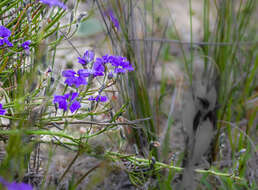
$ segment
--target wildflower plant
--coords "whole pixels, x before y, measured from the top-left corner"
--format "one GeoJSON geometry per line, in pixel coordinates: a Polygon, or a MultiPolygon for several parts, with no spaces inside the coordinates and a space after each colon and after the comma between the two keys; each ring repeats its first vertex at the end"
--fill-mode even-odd
{"type": "MultiPolygon", "coordinates": [[[[78,137],[74,134],[70,134],[68,125],[79,120],[82,122],[94,122],[96,115],[107,115],[111,109],[110,98],[111,94],[107,93],[107,89],[113,86],[119,78],[134,70],[131,63],[124,57],[112,55],[98,56],[94,50],[86,50],[83,55],[78,55],[78,61],[73,63],[82,68],[77,70],[73,69],[64,69],[60,72],[56,73],[56,61],[55,56],[59,43],[63,40],[69,40],[67,36],[71,36],[75,34],[81,18],[76,19],[72,17],[70,23],[61,22],[61,19],[68,14],[68,8],[65,1],[57,0],[46,0],[24,1],[13,0],[11,1],[2,1],[0,4],[1,18],[0,35],[0,80],[1,84],[0,97],[1,102],[0,107],[1,126],[3,126],[0,131],[0,140],[5,138],[5,156],[0,162],[0,168],[1,184],[8,189],[23,189],[31,190],[32,186],[19,181],[25,181],[25,176],[31,175],[28,171],[39,171],[42,166],[38,164],[31,165],[31,156],[37,154],[36,147],[41,143],[52,143],[69,149],[72,148],[80,153],[82,147],[87,152],[87,144],[89,139],[117,126],[118,125],[109,125],[105,127],[99,132],[95,133],[92,129],[86,131],[78,137]],[[47,127],[53,123],[64,122],[63,126],[59,127],[57,132],[47,127]],[[42,137],[52,137],[51,141],[42,140],[42,137]],[[71,28],[75,28],[75,32],[71,32],[71,28]],[[6,181],[14,181],[11,183],[6,181]]],[[[126,104],[120,109],[116,110],[110,121],[111,123],[116,121],[125,110],[126,104]]],[[[35,186],[33,179],[34,176],[30,176],[32,180],[30,182],[35,186]]],[[[43,184],[35,184],[38,187],[43,184]]],[[[75,7],[79,5],[78,0],[75,7]]],[[[67,175],[65,170],[63,176],[67,175]]],[[[58,179],[62,182],[63,178],[58,179]]]]}

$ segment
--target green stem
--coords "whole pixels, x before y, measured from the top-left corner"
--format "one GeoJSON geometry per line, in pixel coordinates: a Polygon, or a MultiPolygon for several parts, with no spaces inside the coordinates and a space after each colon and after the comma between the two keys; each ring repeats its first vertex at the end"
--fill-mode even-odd
{"type": "MultiPolygon", "coordinates": [[[[107,152],[107,157],[109,157],[113,158],[113,157],[126,159],[132,162],[141,162],[143,163],[148,164],[151,162],[147,159],[142,158],[138,158],[134,156],[129,156],[129,157],[126,155],[114,152],[107,152]]],[[[213,175],[224,177],[228,177],[236,180],[243,181],[244,179],[240,177],[233,174],[218,172],[211,170],[195,169],[194,171],[198,173],[204,174],[208,174],[213,175]]],[[[177,171],[180,172],[184,170],[184,168],[170,165],[160,162],[155,162],[155,166],[157,167],[158,165],[159,169],[163,169],[167,168],[168,169],[172,169],[177,171]]]]}

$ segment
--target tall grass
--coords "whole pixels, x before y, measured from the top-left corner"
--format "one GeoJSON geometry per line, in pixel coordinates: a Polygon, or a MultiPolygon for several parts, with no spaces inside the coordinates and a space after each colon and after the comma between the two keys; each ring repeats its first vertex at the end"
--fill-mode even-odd
{"type": "MultiPolygon", "coordinates": [[[[226,167],[224,171],[236,170],[241,177],[245,178],[249,170],[244,166],[257,155],[257,147],[251,146],[256,137],[249,131],[256,131],[257,119],[257,105],[247,107],[248,102],[255,102],[257,97],[257,53],[257,38],[252,40],[256,25],[250,22],[255,19],[255,12],[257,9],[257,2],[253,0],[243,1],[203,1],[203,12],[202,16],[203,30],[203,42],[193,42],[192,21],[193,12],[192,7],[193,1],[189,0],[187,6],[189,7],[190,37],[190,42],[182,42],[176,28],[173,28],[175,32],[176,39],[165,39],[166,36],[154,36],[156,29],[163,30],[165,34],[167,30],[166,24],[157,29],[156,16],[157,18],[156,6],[167,5],[163,3],[147,1],[138,2],[131,0],[126,2],[117,0],[110,3],[115,11],[121,25],[121,31],[112,31],[108,36],[118,43],[113,48],[119,52],[123,52],[136,67],[136,72],[129,75],[128,78],[121,83],[121,89],[124,89],[124,101],[130,98],[131,102],[128,114],[129,118],[151,117],[150,121],[146,121],[142,129],[137,129],[133,130],[134,142],[140,150],[144,147],[148,149],[147,153],[143,154],[146,158],[153,154],[151,147],[152,142],[157,140],[161,126],[157,125],[160,117],[159,104],[156,100],[161,99],[162,95],[153,94],[150,87],[154,85],[152,78],[156,78],[153,74],[158,59],[160,55],[160,51],[154,51],[154,47],[162,48],[163,43],[179,43],[183,54],[184,67],[187,78],[191,85],[193,78],[194,57],[196,52],[203,57],[206,78],[211,66],[215,68],[215,75],[211,80],[215,84],[218,95],[216,120],[217,130],[216,137],[214,141],[213,161],[217,163],[221,163],[225,157],[219,155],[220,150],[219,139],[222,133],[226,132],[227,141],[229,141],[230,160],[233,165],[226,167]],[[215,25],[213,26],[211,20],[211,11],[215,12],[215,25]],[[235,157],[243,150],[247,150],[241,156],[241,160],[235,157]],[[145,145],[140,139],[147,141],[148,146],[145,145]],[[184,46],[189,46],[190,51],[185,50],[184,46]],[[244,122],[244,126],[239,124],[244,122]]],[[[222,183],[220,188],[237,188],[242,186],[239,184],[235,184],[233,180],[222,178],[222,183]]],[[[254,179],[248,179],[241,184],[246,188],[247,181],[249,180],[249,187],[253,189],[254,179]]],[[[203,178],[201,182],[206,188],[210,189],[208,178],[203,178]]],[[[177,21],[170,17],[173,27],[177,21]]],[[[171,124],[171,118],[169,115],[167,123],[171,124]]],[[[156,150],[154,156],[159,159],[157,152],[156,150]]],[[[170,185],[166,184],[166,188],[170,189],[170,185]]],[[[160,90],[164,89],[161,85],[160,90]]],[[[99,7],[100,10],[105,7],[99,7]]],[[[220,167],[220,164],[214,166],[220,167]]]]}

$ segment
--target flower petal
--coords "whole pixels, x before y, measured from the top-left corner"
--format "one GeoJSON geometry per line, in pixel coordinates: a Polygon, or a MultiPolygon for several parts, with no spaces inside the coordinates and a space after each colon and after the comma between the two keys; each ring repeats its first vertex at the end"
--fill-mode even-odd
{"type": "Polygon", "coordinates": [[[4,115],[6,112],[6,110],[4,109],[0,109],[0,115],[4,115]]]}
{"type": "Polygon", "coordinates": [[[79,70],[78,71],[78,75],[81,77],[86,77],[90,76],[91,72],[91,70],[89,69],[81,69],[79,70]]]}
{"type": "Polygon", "coordinates": [[[72,101],[80,94],[76,92],[72,92],[74,93],[70,94],[71,98],[69,101],[71,102],[72,101]]]}
{"type": "Polygon", "coordinates": [[[106,96],[102,96],[98,95],[96,98],[96,101],[99,102],[106,102],[107,101],[107,97],[106,96]]]}
{"type": "Polygon", "coordinates": [[[65,99],[65,97],[60,95],[55,95],[54,98],[53,103],[59,103],[60,101],[64,101],[65,99]]]}
{"type": "Polygon", "coordinates": [[[31,41],[32,40],[28,40],[24,42],[21,44],[21,45],[24,50],[26,50],[30,48],[29,45],[30,47],[31,41]]]}
{"type": "Polygon", "coordinates": [[[67,77],[74,77],[76,74],[77,73],[73,70],[65,70],[62,72],[62,76],[67,77]]]}
{"type": "Polygon", "coordinates": [[[65,101],[60,101],[59,104],[59,108],[64,110],[65,112],[67,109],[67,102],[65,101]]]}
{"type": "Polygon", "coordinates": [[[10,47],[13,47],[13,44],[7,39],[9,38],[5,38],[3,39],[5,44],[10,47]]]}
{"type": "Polygon", "coordinates": [[[3,38],[7,38],[11,36],[11,31],[7,28],[3,26],[0,26],[0,37],[3,38]]]}
{"type": "Polygon", "coordinates": [[[23,183],[19,183],[13,182],[6,185],[6,186],[8,190],[33,190],[33,187],[31,185],[23,183]]]}
{"type": "Polygon", "coordinates": [[[86,85],[87,83],[86,79],[83,77],[76,77],[75,80],[76,80],[75,85],[77,88],[81,85],[86,85]]]}
{"type": "Polygon", "coordinates": [[[84,58],[78,57],[77,56],[78,62],[79,63],[83,65],[86,65],[86,60],[84,58]]]}
{"type": "Polygon", "coordinates": [[[63,3],[57,0],[40,0],[40,2],[49,6],[49,7],[56,6],[57,6],[63,9],[67,9],[66,5],[63,3]]]}
{"type": "Polygon", "coordinates": [[[120,73],[125,73],[126,71],[126,70],[120,67],[116,67],[114,71],[114,72],[119,74],[120,73]]]}
{"type": "Polygon", "coordinates": [[[80,102],[79,103],[76,99],[70,106],[69,108],[72,113],[77,110],[81,107],[80,102]]]}
{"type": "Polygon", "coordinates": [[[91,96],[87,99],[90,101],[95,101],[95,98],[92,96],[91,96]]]}

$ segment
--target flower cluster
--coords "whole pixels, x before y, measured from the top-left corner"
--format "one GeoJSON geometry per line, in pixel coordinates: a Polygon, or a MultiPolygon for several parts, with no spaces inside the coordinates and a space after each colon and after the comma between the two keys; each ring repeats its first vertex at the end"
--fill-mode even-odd
{"type": "Polygon", "coordinates": [[[107,100],[107,96],[103,96],[99,95],[98,96],[97,95],[95,99],[93,96],[91,96],[87,99],[90,101],[104,102],[108,101],[107,100]]]}
{"type": "MultiPolygon", "coordinates": [[[[87,85],[87,77],[93,76],[93,78],[99,76],[104,76],[108,67],[107,68],[107,64],[110,64],[112,71],[109,71],[107,75],[108,79],[114,78],[114,74],[123,74],[129,71],[133,71],[134,69],[127,59],[124,57],[120,56],[108,55],[108,54],[101,57],[97,57],[95,60],[95,53],[91,50],[87,50],[82,57],[78,57],[78,61],[84,68],[77,71],[77,72],[73,70],[69,69],[62,72],[62,76],[66,78],[64,83],[71,87],[74,87],[78,88],[82,85],[87,85]]],[[[69,93],[62,96],[60,95],[55,95],[53,102],[54,104],[58,104],[59,108],[65,111],[69,108],[72,113],[77,110],[81,107],[80,102],[76,100],[78,93],[72,92],[74,93],[69,93]]],[[[92,96],[88,98],[89,101],[104,102],[108,100],[107,96],[101,96],[100,94],[95,97],[92,96]]]]}
{"type": "MultiPolygon", "coordinates": [[[[9,47],[13,47],[13,45],[9,40],[10,35],[11,37],[11,31],[7,28],[4,26],[0,26],[0,46],[8,45],[7,46],[9,47]]],[[[31,41],[29,40],[26,41],[21,44],[21,47],[25,50],[26,54],[29,54],[30,47],[29,47],[31,43],[31,41]]]]}
{"type": "Polygon", "coordinates": [[[62,76],[66,78],[65,83],[69,86],[74,86],[77,88],[81,86],[82,85],[86,85],[87,83],[86,79],[84,78],[91,76],[95,77],[100,76],[104,76],[106,68],[105,66],[108,62],[109,63],[113,66],[113,71],[109,72],[108,77],[108,78],[112,78],[113,76],[113,72],[117,74],[122,74],[127,72],[125,71],[133,71],[134,69],[127,59],[126,58],[121,56],[107,55],[100,57],[96,58],[95,62],[94,60],[95,54],[92,50],[87,50],[82,57],[78,57],[78,62],[82,64],[84,66],[88,65],[89,63],[93,63],[92,69],[81,69],[76,72],[77,71],[71,70],[65,70],[62,72],[62,76]]]}
{"type": "MultiPolygon", "coordinates": [[[[97,58],[93,64],[93,70],[91,70],[91,73],[94,73],[94,76],[103,76],[105,71],[105,64],[110,63],[113,67],[114,69],[114,73],[120,74],[121,73],[126,73],[126,71],[133,71],[134,69],[127,59],[124,57],[120,56],[108,55],[108,54],[101,57],[97,58]]],[[[94,58],[95,55],[93,51],[89,51],[87,50],[84,54],[84,56],[82,57],[78,57],[79,63],[82,63],[80,64],[85,65],[91,62],[93,62],[94,58]]]]}
{"type": "Polygon", "coordinates": [[[98,58],[96,58],[96,60],[93,65],[93,72],[95,77],[98,76],[103,76],[105,71],[105,64],[103,60],[104,59],[98,58]]]}
{"type": "Polygon", "coordinates": [[[0,178],[0,183],[8,189],[6,190],[33,190],[33,187],[31,185],[23,183],[18,183],[14,182],[10,183],[6,181],[1,177],[0,178]]]}
{"type": "Polygon", "coordinates": [[[127,71],[133,71],[134,69],[127,59],[125,57],[119,56],[112,56],[114,55],[109,56],[105,55],[108,57],[107,59],[109,63],[111,63],[114,68],[114,73],[118,73],[117,74],[121,73],[125,73],[127,71]]]}
{"type": "Polygon", "coordinates": [[[79,94],[76,92],[72,92],[74,93],[68,93],[62,96],[60,95],[55,95],[54,98],[53,102],[54,104],[58,103],[59,109],[64,109],[62,110],[67,111],[68,107],[69,107],[69,108],[72,113],[79,109],[81,107],[80,102],[75,99],[77,98],[79,94]]]}
{"type": "Polygon", "coordinates": [[[39,0],[39,2],[47,5],[50,7],[55,6],[57,6],[63,9],[67,9],[66,5],[58,0],[39,0]]]}

